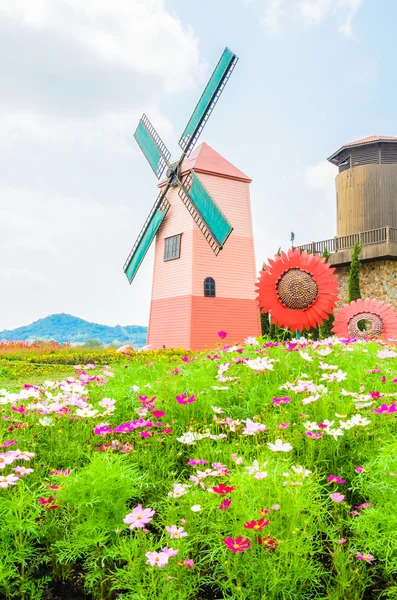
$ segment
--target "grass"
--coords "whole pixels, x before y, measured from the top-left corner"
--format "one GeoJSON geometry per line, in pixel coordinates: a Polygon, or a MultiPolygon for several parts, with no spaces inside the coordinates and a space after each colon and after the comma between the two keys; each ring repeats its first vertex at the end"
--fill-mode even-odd
{"type": "Polygon", "coordinates": [[[35,453],[29,460],[16,459],[0,471],[4,477],[20,465],[35,470],[7,487],[0,487],[0,592],[5,599],[47,599],[55,584],[71,586],[70,598],[81,587],[96,600],[312,599],[397,599],[397,511],[394,504],[397,490],[397,412],[374,413],[373,409],[385,404],[390,407],[397,392],[395,357],[378,354],[386,349],[375,342],[310,344],[302,340],[299,346],[289,343],[277,345],[260,344],[214,350],[211,355],[168,351],[139,353],[131,357],[118,356],[81,355],[81,349],[15,350],[12,359],[4,350],[0,370],[0,407],[1,417],[0,442],[18,442],[0,450],[4,454],[18,449],[35,453]],[[139,505],[155,511],[145,528],[131,529],[122,520],[139,505]],[[161,552],[165,546],[179,551],[163,568],[147,564],[146,552],[161,552]],[[232,552],[223,540],[249,539],[245,552],[232,552]],[[187,536],[171,539],[166,527],[182,527],[187,536]],[[44,380],[72,377],[68,384],[54,385],[44,380]],[[95,362],[96,369],[74,369],[74,365],[95,362]],[[222,495],[216,491],[221,483],[233,489],[222,495]],[[330,475],[341,477],[346,483],[327,482],[330,475]],[[223,499],[232,500],[227,510],[219,510],[223,499]],[[50,475],[56,469],[70,470],[70,474],[50,475]],[[285,451],[272,451],[277,438],[285,451]],[[334,492],[344,495],[340,503],[331,499],[334,492]],[[190,459],[203,460],[207,463],[194,465],[190,459]],[[253,521],[260,530],[244,526],[253,521]],[[105,433],[100,423],[115,431],[105,433]],[[39,389],[22,387],[39,383],[39,389]]]}

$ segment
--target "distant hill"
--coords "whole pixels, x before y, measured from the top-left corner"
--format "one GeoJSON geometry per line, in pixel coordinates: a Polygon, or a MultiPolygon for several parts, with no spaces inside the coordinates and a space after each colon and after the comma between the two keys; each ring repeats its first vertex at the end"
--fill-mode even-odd
{"type": "Polygon", "coordinates": [[[147,327],[135,325],[125,326],[118,325],[113,327],[96,323],[92,323],[65,313],[61,313],[48,316],[32,323],[32,324],[11,330],[6,330],[0,331],[0,341],[4,340],[9,341],[26,341],[30,342],[38,340],[52,340],[62,343],[83,343],[87,340],[94,339],[99,340],[104,345],[109,345],[116,341],[122,345],[128,343],[135,347],[140,347],[146,344],[147,331],[147,327]]]}

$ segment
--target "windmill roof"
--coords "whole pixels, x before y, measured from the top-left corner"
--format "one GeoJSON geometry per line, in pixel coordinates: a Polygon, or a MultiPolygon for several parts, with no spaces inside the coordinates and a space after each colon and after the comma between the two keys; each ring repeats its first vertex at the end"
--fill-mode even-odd
{"type": "Polygon", "coordinates": [[[371,144],[379,142],[397,142],[397,137],[376,135],[375,136],[371,136],[355,141],[349,142],[340,147],[337,151],[332,154],[328,159],[331,162],[335,162],[339,154],[344,150],[351,147],[356,146],[371,144]]]}
{"type": "Polygon", "coordinates": [[[207,143],[202,143],[194,150],[190,157],[184,160],[182,164],[182,173],[193,168],[197,172],[215,174],[242,181],[251,182],[251,179],[245,174],[213,149],[207,143]]]}
{"type": "MultiPolygon", "coordinates": [[[[252,182],[251,178],[249,177],[205,143],[201,143],[192,153],[192,154],[182,162],[181,173],[183,174],[193,168],[196,172],[217,175],[228,178],[246,182],[252,182]]],[[[161,181],[159,185],[160,186],[164,185],[165,181],[161,181]]]]}

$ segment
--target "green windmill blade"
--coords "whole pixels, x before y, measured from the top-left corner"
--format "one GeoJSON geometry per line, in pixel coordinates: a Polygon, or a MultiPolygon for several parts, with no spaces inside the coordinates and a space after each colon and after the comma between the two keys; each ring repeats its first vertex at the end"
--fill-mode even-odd
{"type": "Polygon", "coordinates": [[[225,49],[192,115],[180,139],[179,144],[187,157],[190,154],[202,131],[219,98],[238,60],[237,56],[227,48],[225,49]]]}
{"type": "Polygon", "coordinates": [[[233,229],[230,224],[197,176],[193,170],[191,170],[180,186],[178,194],[189,211],[193,219],[216,255],[219,253],[233,229]]]}
{"type": "Polygon", "coordinates": [[[168,150],[145,114],[144,114],[140,120],[136,130],[134,136],[143,153],[147,159],[157,178],[160,179],[166,165],[168,165],[171,154],[168,150]]]}
{"type": "Polygon", "coordinates": [[[170,204],[166,197],[168,186],[159,195],[154,204],[138,237],[124,265],[124,271],[130,283],[132,282],[154,238],[170,207],[170,204]]]}

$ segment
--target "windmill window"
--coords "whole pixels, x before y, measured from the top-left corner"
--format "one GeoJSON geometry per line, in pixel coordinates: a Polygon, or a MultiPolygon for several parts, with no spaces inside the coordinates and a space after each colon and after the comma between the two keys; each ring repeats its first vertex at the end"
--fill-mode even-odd
{"type": "Polygon", "coordinates": [[[215,297],[216,295],[215,284],[215,280],[211,277],[207,277],[204,281],[204,296],[207,297],[215,297]]]}
{"type": "Polygon", "coordinates": [[[180,258],[181,238],[181,234],[166,238],[165,237],[164,254],[164,261],[174,260],[180,258]]]}

